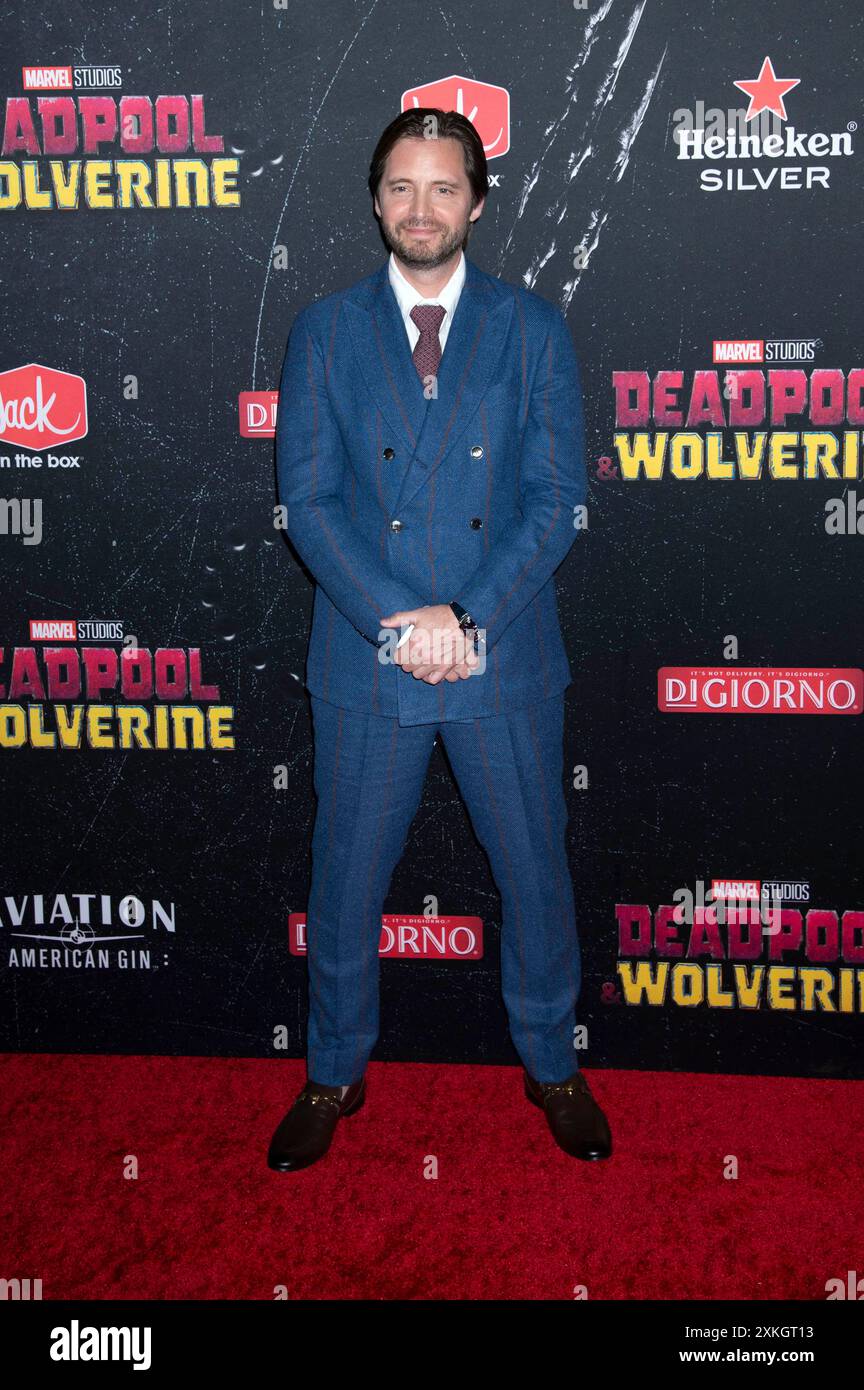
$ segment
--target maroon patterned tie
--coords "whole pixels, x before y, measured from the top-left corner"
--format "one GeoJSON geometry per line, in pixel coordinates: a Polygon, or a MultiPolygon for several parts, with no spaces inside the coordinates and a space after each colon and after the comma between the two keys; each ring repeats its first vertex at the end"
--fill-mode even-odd
{"type": "Polygon", "coordinates": [[[447,311],[440,305],[422,305],[418,304],[410,312],[410,317],[419,330],[420,336],[413,350],[412,357],[419,376],[422,382],[429,376],[437,376],[442,350],[439,338],[439,330],[447,311]]]}

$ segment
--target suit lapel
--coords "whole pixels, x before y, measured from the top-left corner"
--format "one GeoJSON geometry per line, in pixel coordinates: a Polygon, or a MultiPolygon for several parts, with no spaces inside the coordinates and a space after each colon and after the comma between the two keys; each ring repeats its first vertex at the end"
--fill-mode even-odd
{"type": "Polygon", "coordinates": [[[466,256],[466,275],[439,366],[437,398],[427,400],[412,357],[408,338],[395,295],[389,281],[387,262],[343,300],[356,359],[370,392],[393,433],[398,455],[407,461],[393,511],[401,509],[429,479],[461,437],[493,380],[505,343],[513,308],[513,295],[509,288],[483,273],[466,256]]]}
{"type": "Polygon", "coordinates": [[[427,404],[413,360],[407,334],[385,264],[347,295],[343,301],[354,347],[355,359],[366,381],[367,387],[394,435],[393,444],[399,439],[399,457],[412,457],[422,426],[427,404]]]}

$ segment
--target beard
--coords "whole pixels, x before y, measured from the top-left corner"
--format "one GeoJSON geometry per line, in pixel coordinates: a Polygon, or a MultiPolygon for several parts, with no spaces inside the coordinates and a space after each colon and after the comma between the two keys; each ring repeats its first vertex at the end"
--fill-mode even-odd
{"type": "Polygon", "coordinates": [[[460,249],[465,250],[470,232],[471,222],[467,220],[462,227],[452,228],[435,224],[416,224],[432,226],[436,235],[426,239],[413,238],[394,224],[386,224],[379,218],[382,235],[388,249],[407,265],[419,268],[434,268],[446,262],[460,249]]]}

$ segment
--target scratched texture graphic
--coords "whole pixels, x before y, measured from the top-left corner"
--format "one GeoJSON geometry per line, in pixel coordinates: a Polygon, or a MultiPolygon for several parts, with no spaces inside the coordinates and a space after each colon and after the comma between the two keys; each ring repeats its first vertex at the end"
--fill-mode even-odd
{"type": "MultiPolygon", "coordinates": [[[[291,320],[308,302],[369,274],[386,256],[366,191],[369,155],[407,88],[456,73],[509,89],[510,151],[489,164],[496,181],[468,249],[480,268],[536,291],[564,311],[582,367],[589,477],[588,523],[557,576],[560,618],[575,678],[568,693],[564,768],[587,767],[588,787],[568,789],[570,851],[584,966],[579,1019],[590,1030],[586,1066],[862,1077],[860,985],[854,1010],[628,1005],[621,997],[615,904],[665,905],[676,888],[721,877],[807,881],[811,905],[837,914],[863,909],[859,800],[862,778],[861,717],[710,717],[657,711],[658,667],[722,665],[730,633],[746,666],[860,667],[863,537],[825,535],[824,502],[855,489],[855,481],[625,481],[600,463],[614,452],[613,372],[710,369],[713,338],[820,338],[818,364],[850,371],[862,363],[860,246],[864,145],[830,164],[830,187],[703,191],[697,165],[676,159],[672,115],[678,108],[742,106],[735,80],[756,78],[765,56],[799,84],[788,96],[789,122],[801,131],[845,131],[861,120],[862,17],[854,3],[598,0],[585,12],[562,3],[477,0],[471,6],[392,0],[274,8],[241,0],[132,7],[50,0],[31,8],[1,5],[3,98],[23,95],[22,68],[31,63],[119,66],[123,93],[203,95],[207,127],[239,161],[238,207],[4,209],[3,373],[34,361],[85,378],[90,430],[70,448],[78,467],[39,471],[16,464],[17,447],[0,439],[4,498],[42,498],[41,543],[2,534],[2,700],[8,693],[13,648],[28,646],[31,620],[117,618],[142,648],[201,648],[204,678],[233,711],[234,750],[0,748],[3,803],[0,982],[4,1050],[274,1056],[274,1029],[287,1028],[289,1056],[305,1053],[306,964],[288,953],[287,913],[306,909],[313,814],[311,723],[302,678],[313,592],[310,578],[274,525],[274,440],[239,436],[238,393],[276,390],[291,320]],[[117,929],[117,904],[130,893],[146,906],[144,967],[25,966],[11,954],[64,936],[51,906],[64,894],[97,942],[117,929]],[[173,931],[149,916],[154,900],[173,910],[173,931]],[[94,920],[104,894],[113,926],[94,920]]],[[[481,917],[487,952],[480,962],[382,960],[380,1060],[517,1063],[498,986],[499,897],[439,745],[384,911],[416,914],[433,894],[440,912],[481,917]]]]}

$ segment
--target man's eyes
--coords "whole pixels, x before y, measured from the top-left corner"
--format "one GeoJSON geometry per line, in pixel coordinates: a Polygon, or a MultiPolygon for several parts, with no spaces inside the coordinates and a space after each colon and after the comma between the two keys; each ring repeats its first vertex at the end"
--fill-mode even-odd
{"type": "MultiPolygon", "coordinates": [[[[453,190],[446,186],[439,186],[437,191],[449,194],[452,194],[453,190]]],[[[401,184],[393,186],[393,191],[397,192],[405,189],[408,186],[404,184],[401,184]]]]}

